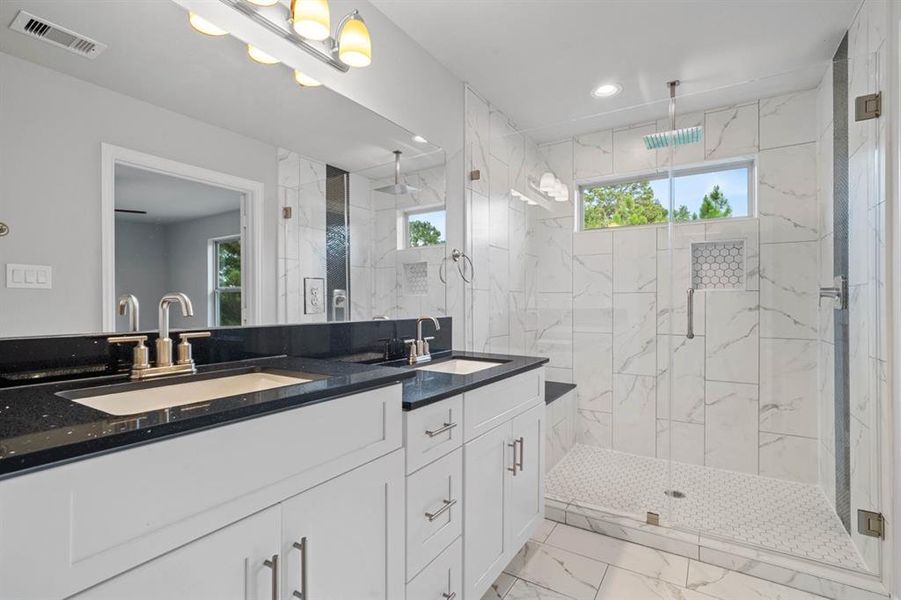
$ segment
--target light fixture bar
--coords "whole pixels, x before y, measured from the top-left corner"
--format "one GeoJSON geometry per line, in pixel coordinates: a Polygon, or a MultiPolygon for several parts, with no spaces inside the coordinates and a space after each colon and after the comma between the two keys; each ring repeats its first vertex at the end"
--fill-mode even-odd
{"type": "Polygon", "coordinates": [[[266,29],[325,63],[342,72],[349,72],[349,67],[328,52],[308,42],[289,29],[284,29],[258,11],[256,7],[242,0],[218,0],[224,4],[238,11],[266,29]]]}

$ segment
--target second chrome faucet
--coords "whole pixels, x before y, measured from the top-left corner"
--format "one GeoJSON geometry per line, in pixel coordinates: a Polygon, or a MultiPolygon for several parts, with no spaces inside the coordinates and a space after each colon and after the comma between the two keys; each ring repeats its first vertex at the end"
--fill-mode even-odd
{"type": "MultiPolygon", "coordinates": [[[[177,347],[177,358],[173,363],[173,342],[170,337],[169,324],[169,309],[172,304],[179,304],[183,317],[193,316],[193,304],[186,294],[179,292],[171,292],[164,295],[159,302],[159,333],[155,343],[156,355],[156,365],[151,367],[148,348],[145,344],[147,335],[135,335],[115,336],[108,338],[108,342],[113,344],[134,343],[131,379],[140,380],[166,375],[197,372],[193,358],[190,339],[207,337],[211,335],[209,331],[195,332],[186,332],[179,334],[179,343],[177,347]]],[[[137,320],[136,313],[137,302],[136,298],[132,307],[133,331],[137,320]]],[[[128,302],[120,302],[120,307],[128,302]]]]}

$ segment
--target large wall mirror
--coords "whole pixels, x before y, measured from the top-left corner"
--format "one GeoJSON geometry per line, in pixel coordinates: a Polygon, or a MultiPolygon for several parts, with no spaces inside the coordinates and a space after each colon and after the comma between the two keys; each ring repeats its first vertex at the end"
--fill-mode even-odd
{"type": "Polygon", "coordinates": [[[183,291],[194,303],[193,317],[172,313],[172,326],[196,328],[397,318],[447,314],[447,294],[439,272],[446,255],[446,173],[443,149],[323,86],[301,86],[285,65],[254,62],[239,39],[201,35],[189,25],[186,11],[173,2],[97,2],[89,0],[10,0],[0,4],[0,182],[0,220],[9,230],[0,240],[3,284],[0,288],[0,337],[124,331],[135,327],[128,297],[133,296],[141,308],[140,330],[156,329],[156,307],[164,292],[183,291]],[[9,28],[20,12],[102,43],[93,59],[9,28]]]}

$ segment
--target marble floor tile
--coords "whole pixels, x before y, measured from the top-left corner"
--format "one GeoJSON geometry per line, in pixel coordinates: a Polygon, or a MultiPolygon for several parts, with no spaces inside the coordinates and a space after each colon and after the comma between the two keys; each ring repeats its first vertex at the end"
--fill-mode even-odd
{"type": "Polygon", "coordinates": [[[711,565],[692,560],[689,566],[687,588],[725,600],[761,599],[774,600],[820,600],[824,598],[812,594],[711,565]]]}
{"type": "Polygon", "coordinates": [[[648,576],[677,584],[684,584],[689,560],[685,557],[671,554],[647,547],[611,538],[566,525],[558,525],[548,538],[546,544],[588,557],[601,562],[635,571],[648,576]]]}
{"type": "Polygon", "coordinates": [[[609,567],[595,600],[711,600],[710,596],[690,590],[667,581],[648,577],[626,570],[615,567],[609,567]]]}
{"type": "Polygon", "coordinates": [[[502,600],[507,594],[516,582],[516,578],[506,573],[502,573],[483,596],[481,600],[502,600]]]}
{"type": "Polygon", "coordinates": [[[575,600],[593,600],[606,570],[607,564],[552,546],[535,542],[527,542],[505,570],[510,574],[529,582],[562,593],[575,600]]]}
{"type": "Polygon", "coordinates": [[[504,600],[572,600],[571,598],[551,590],[534,585],[522,580],[516,580],[516,581],[506,596],[504,596],[504,600]]]}
{"type": "Polygon", "coordinates": [[[557,523],[551,520],[545,519],[542,524],[535,532],[531,537],[532,540],[539,542],[544,542],[553,530],[557,523]]]}

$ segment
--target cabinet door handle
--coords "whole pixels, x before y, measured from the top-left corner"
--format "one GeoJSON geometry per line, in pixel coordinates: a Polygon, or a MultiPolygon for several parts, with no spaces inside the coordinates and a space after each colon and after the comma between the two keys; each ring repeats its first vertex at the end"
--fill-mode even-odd
{"type": "Polygon", "coordinates": [[[300,586],[299,590],[295,590],[292,595],[301,600],[307,600],[307,552],[308,544],[307,537],[302,537],[300,542],[294,542],[292,547],[300,551],[300,567],[299,582],[300,586]]]}
{"type": "Polygon", "coordinates": [[[425,517],[431,522],[436,519],[448,510],[457,503],[457,499],[443,499],[443,504],[439,509],[432,513],[428,512],[425,513],[425,517]]]}
{"type": "Polygon", "coordinates": [[[434,437],[441,434],[446,432],[456,427],[458,425],[455,423],[443,423],[443,426],[441,428],[434,430],[426,430],[425,433],[430,437],[434,437]]]}
{"type": "Polygon", "coordinates": [[[518,468],[521,469],[521,462],[517,458],[517,449],[522,438],[520,438],[507,445],[513,450],[513,463],[512,467],[508,467],[507,470],[512,472],[513,476],[517,476],[518,472],[518,468]]]}
{"type": "Polygon", "coordinates": [[[443,593],[441,597],[447,600],[453,600],[457,597],[455,592],[450,592],[448,593],[443,593]]]}
{"type": "Polygon", "coordinates": [[[520,472],[524,470],[524,438],[525,437],[521,436],[514,442],[519,444],[519,453],[518,468],[520,472]]]}
{"type": "Polygon", "coordinates": [[[690,340],[694,338],[694,330],[693,326],[694,312],[693,308],[694,302],[694,295],[695,291],[694,288],[688,288],[687,293],[687,313],[686,334],[686,338],[690,340]]]}
{"type": "Polygon", "coordinates": [[[279,578],[278,571],[278,554],[274,554],[270,559],[263,562],[264,566],[268,567],[272,570],[271,581],[271,596],[272,600],[279,600],[278,587],[278,582],[279,578]]]}

